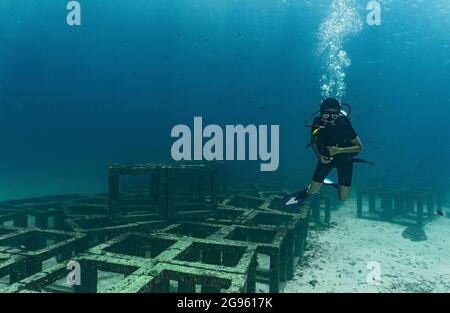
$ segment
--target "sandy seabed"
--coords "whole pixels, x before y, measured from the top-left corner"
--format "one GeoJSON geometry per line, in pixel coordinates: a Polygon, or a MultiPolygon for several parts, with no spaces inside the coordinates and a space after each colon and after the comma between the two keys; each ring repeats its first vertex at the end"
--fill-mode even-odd
{"type": "Polygon", "coordinates": [[[350,200],[347,204],[332,212],[332,228],[325,230],[310,230],[307,250],[302,264],[296,270],[294,279],[288,282],[284,291],[292,293],[307,292],[333,292],[337,293],[352,292],[450,292],[450,218],[440,217],[425,225],[424,230],[428,239],[415,242],[403,237],[402,233],[407,227],[391,223],[366,220],[356,218],[356,200],[350,200]],[[367,277],[373,277],[373,268],[367,268],[370,261],[378,262],[380,283],[376,285],[368,283],[367,277]]]}

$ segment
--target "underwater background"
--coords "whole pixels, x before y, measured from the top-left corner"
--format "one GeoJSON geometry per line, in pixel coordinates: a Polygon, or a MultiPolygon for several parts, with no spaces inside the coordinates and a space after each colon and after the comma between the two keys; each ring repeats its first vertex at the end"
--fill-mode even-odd
{"type": "Polygon", "coordinates": [[[348,15],[348,35],[338,37],[326,32],[326,22],[334,1],[272,0],[108,0],[82,1],[82,27],[69,27],[66,23],[66,0],[0,0],[0,199],[70,192],[96,193],[107,190],[107,167],[112,163],[171,161],[171,128],[178,124],[192,125],[194,116],[202,116],[205,124],[280,124],[280,166],[277,172],[259,173],[259,162],[227,162],[232,182],[283,182],[298,183],[299,187],[310,180],[316,160],[312,152],[304,148],[309,143],[309,129],[304,127],[304,120],[316,110],[324,96],[322,76],[329,65],[321,50],[327,38],[335,38],[346,53],[345,84],[341,99],[353,107],[352,122],[366,149],[361,156],[377,163],[376,167],[357,165],[354,176],[354,186],[421,186],[427,188],[447,189],[450,166],[448,159],[450,148],[450,93],[450,0],[379,1],[382,7],[382,25],[370,27],[366,21],[368,1],[337,0],[348,15]]]}

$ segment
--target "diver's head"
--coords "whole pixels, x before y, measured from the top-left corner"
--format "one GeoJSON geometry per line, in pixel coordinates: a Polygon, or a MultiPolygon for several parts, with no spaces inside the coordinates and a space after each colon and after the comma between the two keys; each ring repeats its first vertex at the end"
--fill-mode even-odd
{"type": "Polygon", "coordinates": [[[334,113],[339,114],[341,110],[341,105],[337,99],[333,98],[328,98],[324,100],[323,100],[320,107],[320,111],[321,115],[328,113],[328,114],[332,114],[334,113]]]}
{"type": "Polygon", "coordinates": [[[340,116],[341,114],[341,105],[337,99],[333,98],[328,98],[323,101],[321,105],[320,110],[321,119],[325,124],[329,124],[336,125],[335,122],[340,116]]]}

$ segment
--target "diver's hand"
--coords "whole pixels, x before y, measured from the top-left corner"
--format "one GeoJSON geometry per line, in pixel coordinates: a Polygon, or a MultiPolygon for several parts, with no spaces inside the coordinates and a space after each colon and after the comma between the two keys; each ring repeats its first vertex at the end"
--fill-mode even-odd
{"type": "Polygon", "coordinates": [[[329,152],[330,156],[334,156],[342,153],[341,148],[340,148],[336,146],[329,146],[327,147],[329,152]]]}
{"type": "Polygon", "coordinates": [[[322,155],[319,155],[319,159],[322,164],[328,164],[332,162],[332,158],[327,157],[322,155]]]}

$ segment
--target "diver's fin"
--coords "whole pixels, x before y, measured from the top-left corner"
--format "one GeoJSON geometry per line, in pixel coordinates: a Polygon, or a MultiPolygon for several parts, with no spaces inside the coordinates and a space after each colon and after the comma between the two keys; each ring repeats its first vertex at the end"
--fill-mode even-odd
{"type": "Polygon", "coordinates": [[[373,162],[369,161],[359,158],[353,158],[353,163],[361,163],[368,164],[372,166],[373,166],[377,165],[373,162]]]}
{"type": "Polygon", "coordinates": [[[291,194],[287,196],[283,199],[284,206],[290,209],[295,208],[297,208],[304,204],[305,202],[310,196],[307,192],[307,189],[291,194]]]}

